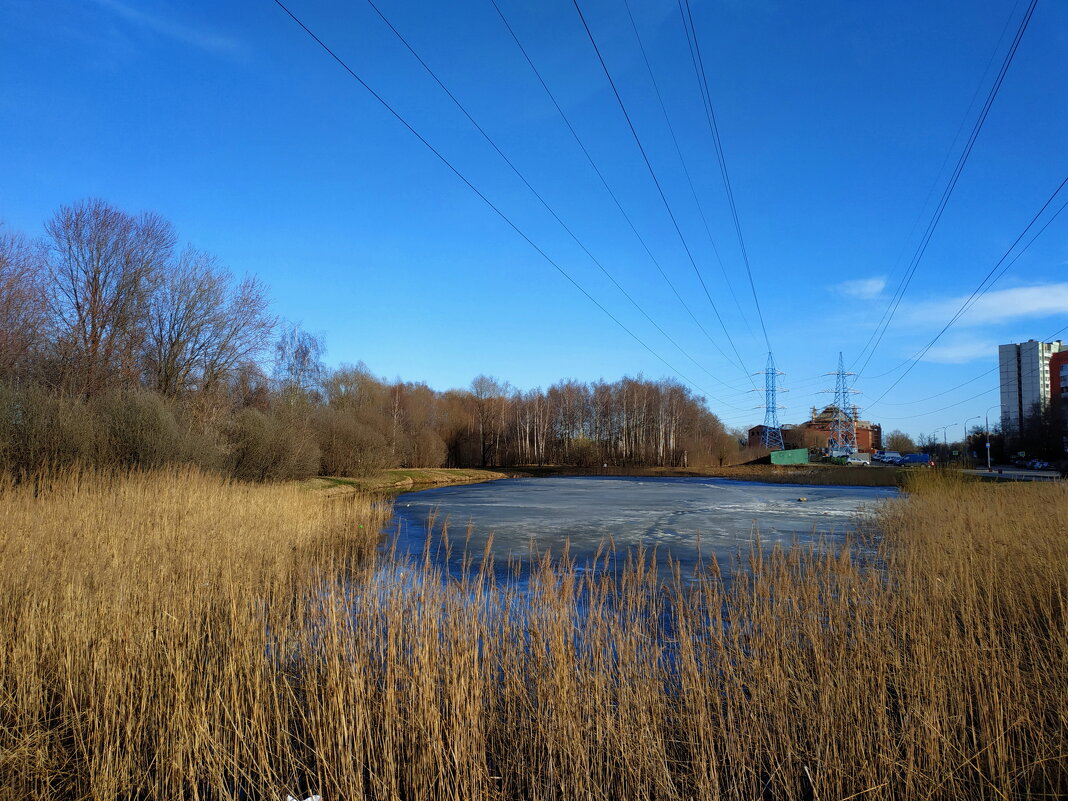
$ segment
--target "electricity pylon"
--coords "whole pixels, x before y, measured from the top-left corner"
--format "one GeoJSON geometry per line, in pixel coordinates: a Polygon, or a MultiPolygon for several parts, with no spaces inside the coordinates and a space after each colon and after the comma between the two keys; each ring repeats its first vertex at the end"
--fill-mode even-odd
{"type": "MultiPolygon", "coordinates": [[[[828,447],[833,455],[857,453],[856,426],[857,406],[850,404],[850,394],[860,394],[860,391],[849,388],[847,378],[857,374],[845,371],[842,353],[840,351],[837,371],[825,375],[836,375],[835,395],[828,447]],[[848,410],[852,406],[852,416],[848,410]]],[[[832,390],[822,390],[828,393],[832,390]]]]}
{"type": "Polygon", "coordinates": [[[778,377],[785,374],[776,370],[771,352],[769,350],[766,369],[753,374],[758,375],[763,374],[765,378],[765,412],[764,429],[761,436],[761,446],[769,450],[784,450],[784,442],[778,418],[778,410],[786,407],[779,407],[777,403],[777,391],[787,391],[778,387],[778,377]]]}

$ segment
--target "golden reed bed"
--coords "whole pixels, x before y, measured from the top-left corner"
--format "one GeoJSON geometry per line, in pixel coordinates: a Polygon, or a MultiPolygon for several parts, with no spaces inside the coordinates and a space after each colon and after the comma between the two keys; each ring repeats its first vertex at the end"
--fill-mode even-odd
{"type": "Polygon", "coordinates": [[[1068,495],[1065,484],[980,486],[929,474],[879,513],[878,560],[795,551],[748,555],[740,579],[724,584],[713,565],[706,576],[664,587],[647,563],[637,562],[618,583],[564,566],[536,567],[528,593],[495,585],[484,572],[461,585],[444,583],[428,565],[387,581],[373,549],[387,512],[354,495],[331,499],[294,486],[248,486],[190,470],[120,476],[70,472],[0,489],[0,799],[274,799],[320,793],[326,801],[353,799],[748,799],[1053,798],[1068,795],[1068,495]]]}

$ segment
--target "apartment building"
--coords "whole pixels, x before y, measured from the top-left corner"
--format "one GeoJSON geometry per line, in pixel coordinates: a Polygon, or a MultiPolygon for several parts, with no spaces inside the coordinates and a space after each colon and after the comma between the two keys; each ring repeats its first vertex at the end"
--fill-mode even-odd
{"type": "MultiPolygon", "coordinates": [[[[1017,431],[1022,420],[1037,407],[1044,407],[1050,402],[1053,391],[1051,379],[1051,357],[1066,350],[1060,340],[1049,343],[1032,340],[1024,343],[999,345],[1000,402],[1001,406],[1001,424],[1004,431],[1017,431]]],[[[1060,393],[1060,375],[1057,376],[1056,391],[1060,393]]]]}

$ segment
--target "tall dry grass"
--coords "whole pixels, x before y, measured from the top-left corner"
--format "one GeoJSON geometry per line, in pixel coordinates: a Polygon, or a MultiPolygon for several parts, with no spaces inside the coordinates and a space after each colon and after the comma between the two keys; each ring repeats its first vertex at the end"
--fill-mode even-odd
{"type": "Polygon", "coordinates": [[[240,485],[189,471],[109,477],[73,473],[32,484],[0,486],[0,797],[55,799],[262,799],[316,792],[328,799],[740,799],[1053,798],[1068,793],[1068,640],[1064,618],[1068,573],[1068,496],[1063,485],[969,485],[930,475],[880,511],[878,559],[854,559],[849,550],[752,552],[734,581],[721,581],[719,567],[663,585],[651,558],[638,558],[619,577],[544,561],[523,586],[495,583],[489,569],[446,582],[431,564],[397,567],[367,556],[385,514],[358,499],[330,500],[296,488],[240,485]]]}

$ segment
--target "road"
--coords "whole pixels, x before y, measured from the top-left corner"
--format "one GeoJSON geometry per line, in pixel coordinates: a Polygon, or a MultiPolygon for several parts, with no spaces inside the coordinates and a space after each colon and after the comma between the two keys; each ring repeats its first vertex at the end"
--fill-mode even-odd
{"type": "Polygon", "coordinates": [[[994,465],[993,473],[989,472],[984,468],[980,469],[963,470],[962,472],[983,476],[997,476],[1004,479],[1013,480],[1046,481],[1059,479],[1059,473],[1055,470],[1034,470],[1007,465],[994,465]]]}

